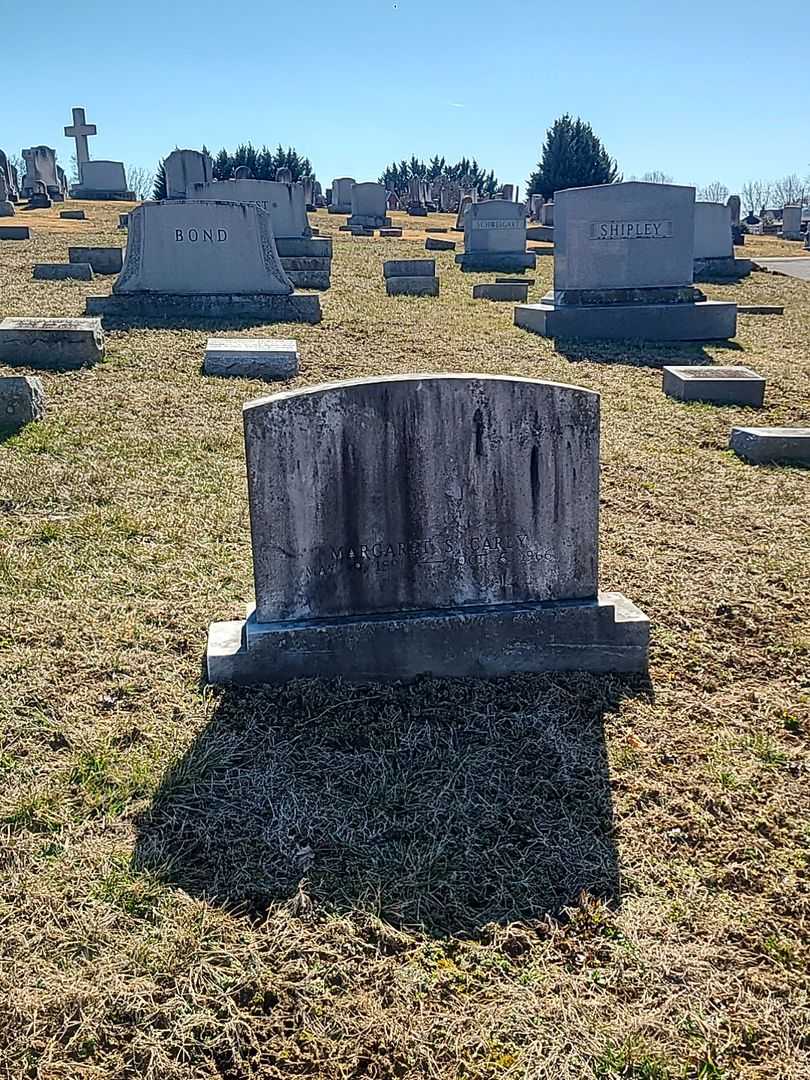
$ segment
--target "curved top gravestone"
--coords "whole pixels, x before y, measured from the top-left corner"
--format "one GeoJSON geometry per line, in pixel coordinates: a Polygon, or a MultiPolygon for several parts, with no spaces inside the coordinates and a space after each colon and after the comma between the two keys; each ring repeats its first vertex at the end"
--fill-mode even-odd
{"type": "Polygon", "coordinates": [[[547,601],[593,599],[597,593],[599,395],[588,390],[530,379],[476,375],[408,375],[324,385],[254,401],[243,407],[258,622],[547,601]]]}
{"type": "Polygon", "coordinates": [[[154,293],[178,295],[287,295],[293,292],[293,286],[279,260],[269,214],[254,205],[216,201],[170,201],[144,203],[129,213],[126,255],[122,271],[113,288],[115,294],[154,293]]]}
{"type": "Polygon", "coordinates": [[[213,161],[207,153],[190,149],[176,149],[169,154],[164,163],[164,172],[166,184],[166,198],[171,199],[183,199],[188,197],[195,184],[210,182],[213,178],[213,161]]]}

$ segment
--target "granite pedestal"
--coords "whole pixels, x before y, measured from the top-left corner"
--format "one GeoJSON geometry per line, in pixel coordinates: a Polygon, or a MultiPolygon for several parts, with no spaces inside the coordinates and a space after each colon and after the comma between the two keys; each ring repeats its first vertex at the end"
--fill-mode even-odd
{"type": "Polygon", "coordinates": [[[123,323],[130,319],[159,324],[167,322],[182,326],[190,320],[230,320],[253,319],[259,322],[299,322],[315,324],[321,321],[320,298],[316,295],[296,292],[281,295],[267,294],[175,294],[146,292],[87,298],[85,310],[88,315],[98,315],[123,323]]]}
{"type": "Polygon", "coordinates": [[[683,341],[726,340],[736,335],[736,304],[717,301],[705,301],[692,304],[604,305],[582,306],[556,306],[552,303],[516,305],[514,316],[515,325],[546,337],[618,340],[683,341]]]}

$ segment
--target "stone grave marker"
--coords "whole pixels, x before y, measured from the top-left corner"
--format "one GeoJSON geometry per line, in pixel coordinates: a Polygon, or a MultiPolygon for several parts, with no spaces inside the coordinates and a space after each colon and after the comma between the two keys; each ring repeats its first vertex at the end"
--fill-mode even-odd
{"type": "Polygon", "coordinates": [[[788,205],[783,208],[781,237],[786,240],[799,241],[804,238],[801,229],[802,207],[799,205],[788,205]]]}
{"type": "Polygon", "coordinates": [[[524,206],[501,199],[483,201],[470,204],[463,217],[465,252],[454,257],[463,270],[520,270],[535,267],[535,254],[526,251],[526,218],[524,206]]]}
{"type": "Polygon", "coordinates": [[[122,270],[124,249],[119,247],[68,247],[68,258],[70,263],[90,264],[95,274],[108,275],[119,274],[122,270]]]}
{"type": "Polygon", "coordinates": [[[0,361],[13,364],[32,366],[55,370],[71,369],[96,363],[104,358],[104,338],[100,318],[6,318],[0,324],[0,361]]]}
{"type": "Polygon", "coordinates": [[[64,210],[59,213],[60,219],[71,220],[86,220],[86,215],[84,210],[64,210]]]}
{"type": "Polygon", "coordinates": [[[751,464],[782,464],[810,466],[810,428],[790,427],[733,427],[728,447],[740,457],[751,464]]]}
{"type": "Polygon", "coordinates": [[[445,250],[450,251],[455,250],[456,246],[455,241],[438,237],[428,236],[425,242],[425,250],[445,250]]]}
{"type": "Polygon", "coordinates": [[[391,226],[391,220],[386,214],[386,194],[384,186],[375,182],[354,184],[351,190],[351,216],[347,223],[351,226],[363,226],[371,229],[391,226]]]}
{"type": "Polygon", "coordinates": [[[196,150],[186,149],[178,149],[171,152],[166,159],[164,164],[167,198],[179,200],[189,198],[196,184],[204,184],[213,180],[213,162],[209,155],[196,150]]]}
{"type": "Polygon", "coordinates": [[[7,435],[17,431],[28,423],[45,419],[45,393],[41,379],[37,377],[0,376],[0,435],[7,435]]]}
{"type": "Polygon", "coordinates": [[[271,380],[293,378],[298,372],[299,359],[297,343],[292,339],[232,338],[208,338],[204,361],[204,373],[210,375],[266,379],[271,380]]]}
{"type": "Polygon", "coordinates": [[[63,189],[56,162],[56,151],[48,146],[38,146],[22,150],[22,155],[25,162],[26,172],[23,182],[23,194],[29,199],[36,189],[36,185],[38,181],[45,185],[45,194],[60,201],[63,196],[63,189]]]}
{"type": "Polygon", "coordinates": [[[0,240],[30,240],[30,230],[28,226],[0,226],[0,240]]]}
{"type": "Polygon", "coordinates": [[[736,306],[732,303],[705,300],[693,284],[693,269],[695,204],[693,187],[631,181],[556,192],[554,290],[541,303],[516,306],[515,324],[548,337],[592,339],[691,340],[715,340],[733,337],[736,331],[736,306]]]}
{"type": "Polygon", "coordinates": [[[764,404],[765,380],[755,372],[745,367],[685,366],[665,366],[663,370],[662,391],[668,396],[683,402],[695,401],[706,403],[744,405],[758,408],[764,404]]]}
{"type": "Polygon", "coordinates": [[[327,207],[328,212],[335,214],[349,214],[352,212],[351,197],[351,192],[355,182],[354,178],[346,177],[333,179],[331,190],[329,188],[330,197],[327,207]]]}
{"type": "Polygon", "coordinates": [[[320,321],[320,299],[314,294],[293,293],[293,285],[280,262],[274,240],[270,215],[253,204],[199,200],[169,201],[144,203],[129,213],[129,232],[123,269],[114,284],[112,297],[88,297],[87,312],[112,316],[179,320],[244,317],[265,321],[320,321]]]}
{"type": "Polygon", "coordinates": [[[32,280],[64,280],[71,279],[88,281],[94,278],[93,268],[89,263],[69,262],[65,264],[53,264],[41,263],[33,265],[32,280]]]}
{"type": "Polygon", "coordinates": [[[697,201],[695,207],[694,274],[694,280],[703,280],[717,277],[739,278],[751,272],[753,265],[749,260],[736,258],[734,253],[731,208],[726,204],[697,201]]]}
{"type": "Polygon", "coordinates": [[[211,624],[207,652],[208,679],[214,683],[280,682],[299,677],[344,677],[352,681],[410,678],[427,672],[439,677],[486,677],[557,670],[646,671],[649,630],[648,618],[621,594],[598,592],[599,395],[587,390],[529,379],[475,375],[412,375],[327,384],[250,402],[243,408],[256,602],[248,620],[211,624]]]}
{"type": "Polygon", "coordinates": [[[473,299],[486,299],[496,301],[526,302],[528,296],[528,284],[517,282],[500,283],[496,282],[474,284],[472,293],[473,299]]]}
{"type": "Polygon", "coordinates": [[[30,210],[39,209],[46,209],[52,207],[52,200],[48,192],[45,182],[41,180],[35,180],[33,191],[29,197],[26,209],[30,210]]]}

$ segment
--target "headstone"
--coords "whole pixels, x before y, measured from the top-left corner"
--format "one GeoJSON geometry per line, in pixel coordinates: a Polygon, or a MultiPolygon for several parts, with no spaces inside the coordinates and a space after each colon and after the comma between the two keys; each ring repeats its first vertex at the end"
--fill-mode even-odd
{"type": "Polygon", "coordinates": [[[490,282],[474,285],[472,294],[474,299],[486,299],[496,301],[507,301],[525,303],[528,297],[528,284],[511,282],[507,283],[490,282]]]}
{"type": "Polygon", "coordinates": [[[784,306],[780,305],[769,305],[755,304],[753,305],[738,305],[737,310],[739,314],[777,315],[784,315],[784,306]]]}
{"type": "Polygon", "coordinates": [[[72,126],[66,126],[63,131],[66,137],[75,139],[75,152],[76,162],[79,167],[90,160],[88,137],[98,134],[96,124],[87,124],[85,116],[85,108],[75,107],[72,110],[73,121],[72,126]]]}
{"type": "Polygon", "coordinates": [[[59,197],[63,193],[61,181],[57,170],[55,149],[44,146],[38,146],[28,149],[23,149],[22,154],[26,167],[26,173],[23,183],[23,194],[29,199],[36,189],[36,182],[40,181],[44,184],[47,194],[52,197],[59,197]]]}
{"type": "Polygon", "coordinates": [[[384,278],[400,276],[435,276],[435,259],[399,259],[395,260],[386,260],[383,265],[384,278]]]}
{"type": "Polygon", "coordinates": [[[41,379],[37,377],[0,376],[0,434],[5,435],[18,431],[28,423],[43,420],[45,415],[45,393],[41,379]]]}
{"type": "Polygon", "coordinates": [[[349,226],[358,225],[373,228],[385,227],[391,225],[391,220],[386,215],[386,194],[384,186],[375,182],[354,184],[351,190],[351,216],[348,222],[349,226]]]}
{"type": "Polygon", "coordinates": [[[693,284],[695,213],[694,188],[632,181],[556,192],[554,291],[540,303],[516,306],[515,324],[548,337],[592,339],[636,339],[656,341],[726,339],[736,333],[736,306],[732,303],[705,300],[693,284]]]}
{"type": "Polygon", "coordinates": [[[188,198],[255,204],[270,214],[276,243],[282,238],[309,239],[312,231],[307,217],[304,188],[302,184],[282,183],[275,181],[234,179],[223,181],[211,181],[195,185],[189,189],[188,198]]]}
{"type": "Polygon", "coordinates": [[[27,206],[27,210],[42,209],[49,209],[52,205],[52,201],[48,193],[45,182],[37,179],[34,183],[34,189],[29,198],[27,206]]]}
{"type": "Polygon", "coordinates": [[[208,338],[204,362],[204,373],[210,375],[265,379],[269,380],[288,379],[297,375],[299,361],[297,343],[291,339],[233,338],[208,338]]]}
{"type": "Polygon", "coordinates": [[[458,211],[455,228],[454,226],[455,231],[463,231],[465,214],[470,206],[473,202],[472,196],[466,194],[462,196],[458,211]]]}
{"type": "Polygon", "coordinates": [[[94,275],[92,266],[88,263],[79,263],[70,262],[63,264],[50,264],[40,263],[34,265],[32,276],[33,280],[66,280],[70,279],[87,281],[93,279],[94,275]]]}
{"type": "Polygon", "coordinates": [[[502,185],[501,193],[504,200],[511,201],[516,201],[516,190],[514,185],[510,184],[502,185]]]}
{"type": "Polygon", "coordinates": [[[253,204],[199,200],[169,201],[145,203],[130,212],[128,239],[122,272],[113,286],[113,297],[88,297],[87,312],[124,317],[168,319],[251,317],[259,321],[320,321],[320,304],[317,295],[293,293],[293,285],[280,262],[274,240],[270,215],[253,204]]]}
{"type": "Polygon", "coordinates": [[[544,203],[541,209],[541,218],[540,223],[549,226],[554,226],[554,201],[550,201],[544,203]]]}
{"type": "Polygon", "coordinates": [[[382,237],[401,237],[403,233],[402,227],[387,227],[379,229],[379,235],[382,237]]]}
{"type": "Polygon", "coordinates": [[[647,617],[620,594],[598,592],[599,397],[592,391],[535,380],[492,376],[416,374],[317,386],[248,403],[244,415],[256,606],[246,621],[211,624],[207,652],[208,679],[215,683],[281,682],[298,677],[344,677],[355,682],[411,678],[428,672],[438,677],[487,677],[557,670],[646,671],[649,628],[647,617]]]}
{"type": "Polygon", "coordinates": [[[331,190],[331,199],[328,204],[328,213],[350,214],[352,211],[351,191],[356,182],[353,178],[345,177],[333,179],[331,190]]]}
{"type": "Polygon", "coordinates": [[[72,369],[95,363],[104,357],[104,338],[100,318],[6,318],[0,324],[0,362],[59,370],[72,369]]]}
{"type": "Polygon", "coordinates": [[[15,215],[16,211],[14,204],[10,199],[9,194],[9,189],[4,171],[0,168],[0,217],[9,217],[15,215]]]}
{"type": "Polygon", "coordinates": [[[387,195],[387,209],[390,211],[399,211],[400,207],[400,201],[398,195],[394,192],[389,192],[387,195]]]}
{"type": "Polygon", "coordinates": [[[66,210],[64,211],[60,211],[59,215],[60,219],[71,220],[86,220],[85,210],[66,210]]]}
{"type": "Polygon", "coordinates": [[[303,189],[306,210],[311,211],[315,209],[314,177],[310,175],[302,177],[300,182],[303,189]]]}
{"type": "Polygon", "coordinates": [[[276,174],[275,178],[277,182],[288,184],[292,183],[292,173],[290,169],[285,167],[283,167],[276,170],[276,174]]]}
{"type": "Polygon", "coordinates": [[[0,226],[0,240],[30,240],[30,231],[28,226],[0,226]]]}
{"type": "Polygon", "coordinates": [[[87,199],[129,201],[134,201],[135,193],[128,188],[124,164],[118,161],[100,160],[92,160],[79,166],[80,183],[70,188],[70,197],[77,199],[87,199]]]}
{"type": "Polygon", "coordinates": [[[95,273],[103,275],[119,274],[123,268],[123,257],[124,249],[117,247],[68,247],[68,258],[70,263],[85,264],[90,264],[95,273]]]}
{"type": "Polygon", "coordinates": [[[415,260],[401,259],[399,260],[385,260],[383,267],[387,295],[439,296],[439,280],[435,273],[435,259],[423,259],[415,260]]]}
{"type": "Polygon", "coordinates": [[[801,228],[802,207],[799,205],[791,205],[783,207],[782,218],[782,226],[781,235],[783,239],[788,240],[799,241],[803,239],[801,228]]]}
{"type": "Polygon", "coordinates": [[[124,213],[119,215],[118,229],[126,229],[128,226],[128,214],[124,213]]]}
{"type": "Polygon", "coordinates": [[[554,230],[553,226],[539,225],[532,225],[527,227],[527,240],[534,242],[553,243],[554,239],[554,230]]]}
{"type": "Polygon", "coordinates": [[[456,246],[455,241],[431,236],[427,236],[425,243],[425,250],[455,250],[456,246]]]}
{"type": "Polygon", "coordinates": [[[213,163],[209,155],[196,150],[178,149],[170,153],[164,164],[167,195],[168,199],[183,199],[190,197],[195,185],[209,183],[213,178],[213,163]]]}
{"type": "Polygon", "coordinates": [[[14,203],[19,197],[19,191],[16,174],[16,171],[10,163],[5,153],[0,149],[0,174],[4,178],[6,191],[6,198],[14,203]]]}
{"type": "Polygon", "coordinates": [[[502,200],[486,200],[469,205],[464,217],[464,253],[454,257],[463,270],[519,270],[535,266],[535,254],[526,251],[526,220],[524,208],[519,204],[502,200]]]}
{"type": "Polygon", "coordinates": [[[788,427],[733,427],[731,433],[729,446],[738,456],[752,464],[769,464],[810,465],[810,428],[788,427]]]}
{"type": "Polygon", "coordinates": [[[536,194],[534,194],[529,197],[529,217],[532,222],[539,223],[541,220],[542,207],[544,203],[543,196],[536,194]]]}
{"type": "Polygon", "coordinates": [[[745,235],[742,230],[741,219],[741,201],[739,195],[729,195],[726,205],[730,208],[732,235],[734,245],[744,245],[745,235]]]}
{"type": "Polygon", "coordinates": [[[240,165],[234,170],[233,179],[238,181],[241,180],[250,180],[254,179],[254,175],[251,169],[246,165],[240,165]]]}
{"type": "Polygon", "coordinates": [[[717,404],[731,404],[761,408],[764,400],[765,380],[751,369],[742,367],[686,366],[668,366],[663,368],[663,393],[679,401],[688,402],[692,401],[717,404]]]}
{"type": "Polygon", "coordinates": [[[728,278],[739,278],[751,272],[753,265],[749,260],[736,259],[734,253],[731,210],[727,204],[697,201],[695,207],[694,280],[705,280],[719,277],[728,278]]]}

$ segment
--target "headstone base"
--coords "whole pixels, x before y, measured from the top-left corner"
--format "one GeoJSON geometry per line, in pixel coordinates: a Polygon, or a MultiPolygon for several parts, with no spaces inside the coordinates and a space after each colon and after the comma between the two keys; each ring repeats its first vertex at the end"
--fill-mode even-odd
{"type": "Polygon", "coordinates": [[[664,394],[679,401],[742,405],[758,408],[764,404],[765,380],[751,369],[743,367],[685,366],[668,366],[663,368],[663,380],[662,387],[664,394]]]}
{"type": "Polygon", "coordinates": [[[717,301],[704,301],[696,303],[665,304],[556,306],[552,303],[527,304],[515,306],[514,324],[545,337],[576,339],[671,341],[686,341],[721,340],[734,337],[736,333],[736,304],[717,301]]]}
{"type": "Polygon", "coordinates": [[[553,243],[554,239],[554,226],[536,225],[527,227],[527,240],[534,241],[548,242],[553,243]]]}
{"type": "Polygon", "coordinates": [[[294,270],[290,269],[285,266],[285,271],[288,277],[296,288],[304,288],[318,290],[328,290],[331,286],[331,278],[329,270],[294,270]]]}
{"type": "Polygon", "coordinates": [[[538,673],[555,671],[646,672],[648,665],[649,619],[620,593],[600,593],[597,600],[464,608],[307,621],[259,624],[252,613],[247,620],[212,623],[209,628],[206,660],[208,681],[216,685],[278,683],[304,677],[343,678],[354,683],[409,679],[425,674],[449,678],[491,678],[517,673],[538,673]]]}
{"type": "Polygon", "coordinates": [[[694,260],[694,281],[700,281],[711,280],[715,278],[732,279],[738,279],[749,275],[753,269],[753,261],[746,259],[739,259],[732,256],[722,257],[703,258],[694,260]]]}
{"type": "Polygon", "coordinates": [[[536,258],[534,252],[474,252],[466,253],[455,255],[455,262],[460,265],[462,271],[521,271],[528,268],[536,268],[536,258]]]}
{"type": "Polygon", "coordinates": [[[72,187],[70,190],[70,198],[77,200],[112,201],[136,201],[136,196],[134,192],[127,191],[92,190],[79,187],[72,187]]]}
{"type": "Polygon", "coordinates": [[[430,236],[426,238],[425,245],[425,250],[455,250],[457,242],[447,239],[430,236]]]}
{"type": "Polygon", "coordinates": [[[529,284],[517,282],[500,283],[496,282],[474,284],[472,293],[473,299],[485,299],[496,301],[527,302],[529,284]]]}
{"type": "Polygon", "coordinates": [[[435,276],[417,275],[419,276],[405,276],[389,277],[385,279],[387,295],[392,296],[398,295],[421,296],[439,296],[439,279],[435,276]]]}
{"type": "Polygon", "coordinates": [[[299,359],[296,341],[292,339],[208,338],[203,367],[204,374],[231,377],[254,378],[272,380],[293,378],[298,373],[299,359]]]}
{"type": "Polygon", "coordinates": [[[373,229],[391,226],[392,222],[391,217],[381,217],[374,215],[353,215],[348,220],[347,224],[351,227],[355,226],[359,226],[373,229]]]}
{"type": "Polygon", "coordinates": [[[260,322],[294,322],[317,323],[321,320],[320,298],[314,294],[296,293],[284,295],[256,294],[227,295],[223,294],[191,294],[134,293],[97,297],[87,297],[85,313],[123,322],[129,319],[173,323],[180,326],[196,320],[235,320],[247,318],[260,322]]]}
{"type": "Polygon", "coordinates": [[[276,247],[279,257],[283,260],[289,258],[308,258],[331,259],[333,254],[333,245],[331,237],[276,237],[276,247]]]}
{"type": "Polygon", "coordinates": [[[73,369],[98,362],[104,358],[104,337],[100,320],[96,318],[7,318],[0,323],[0,360],[13,364],[26,365],[53,370],[73,369]]]}

